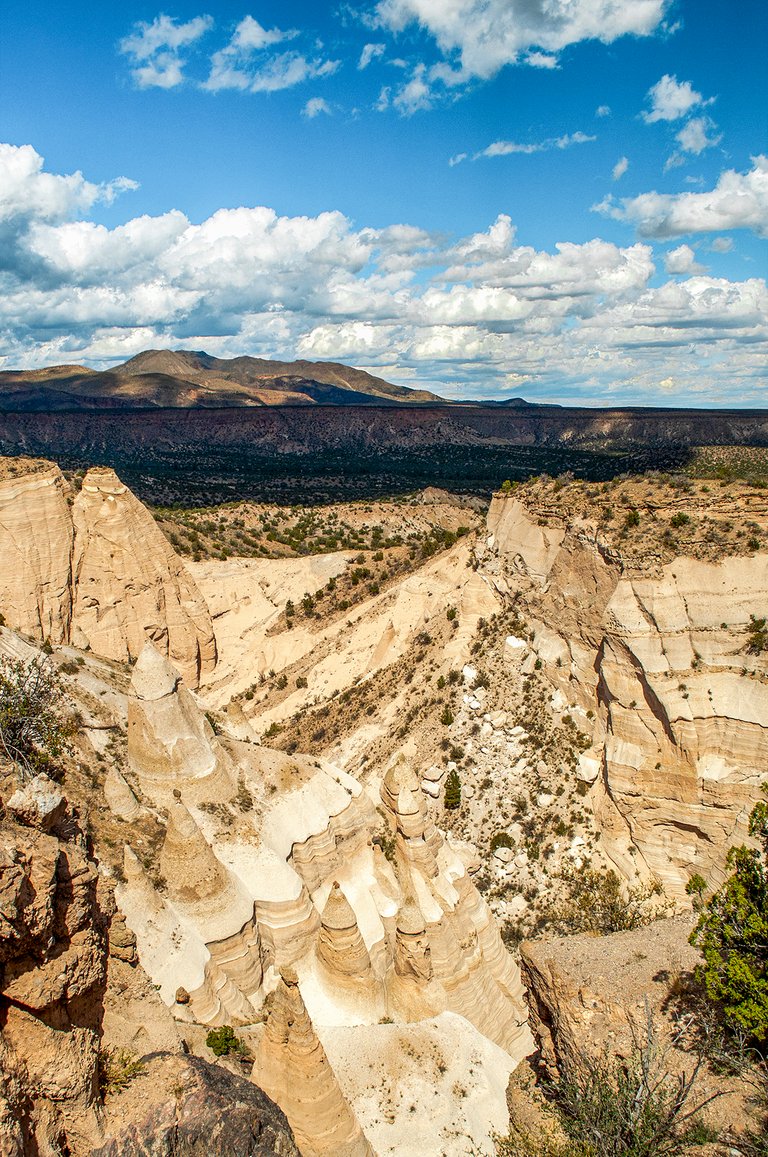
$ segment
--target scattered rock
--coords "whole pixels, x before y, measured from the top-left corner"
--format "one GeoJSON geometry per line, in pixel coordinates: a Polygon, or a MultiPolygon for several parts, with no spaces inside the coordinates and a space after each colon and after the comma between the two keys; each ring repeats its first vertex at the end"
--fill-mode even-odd
{"type": "Polygon", "coordinates": [[[44,831],[51,831],[63,817],[67,804],[66,798],[56,784],[47,775],[40,773],[28,783],[14,793],[7,802],[7,807],[17,820],[26,826],[39,828],[44,831]]]}

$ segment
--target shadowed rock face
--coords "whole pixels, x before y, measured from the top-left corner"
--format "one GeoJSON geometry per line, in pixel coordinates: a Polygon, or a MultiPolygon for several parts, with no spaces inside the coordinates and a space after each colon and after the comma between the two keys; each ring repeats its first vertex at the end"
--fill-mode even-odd
{"type": "Polygon", "coordinates": [[[91,1139],[98,1136],[96,1071],[102,1003],[106,979],[106,918],[96,897],[97,870],[72,812],[52,830],[44,832],[38,826],[22,827],[6,819],[0,825],[0,1103],[0,1152],[6,1157],[21,1157],[29,1153],[86,1152],[91,1139]],[[53,1141],[68,1148],[47,1148],[53,1141]]]}
{"type": "Polygon", "coordinates": [[[90,1157],[262,1157],[300,1157],[288,1123],[282,1111],[254,1084],[198,1057],[158,1054],[148,1058],[147,1069],[119,1099],[112,1114],[116,1128],[108,1142],[91,1152],[90,1157]]]}

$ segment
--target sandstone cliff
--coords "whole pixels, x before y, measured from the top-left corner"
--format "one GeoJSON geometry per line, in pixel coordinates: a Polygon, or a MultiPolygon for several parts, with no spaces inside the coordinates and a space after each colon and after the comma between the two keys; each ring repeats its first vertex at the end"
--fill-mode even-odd
{"type": "MultiPolygon", "coordinates": [[[[763,616],[768,598],[768,553],[759,550],[735,555],[725,548],[718,557],[711,545],[719,531],[715,519],[698,544],[700,557],[675,555],[668,528],[660,537],[656,525],[669,526],[660,503],[650,527],[633,541],[627,533],[611,536],[582,499],[582,510],[564,512],[553,500],[553,488],[540,487],[524,499],[497,495],[488,514],[488,541],[479,551],[482,566],[525,618],[532,654],[559,700],[562,709],[575,711],[580,728],[592,737],[592,747],[581,756],[577,775],[591,789],[590,796],[605,851],[625,875],[632,877],[637,868],[661,881],[671,893],[682,896],[688,879],[698,871],[716,885],[721,878],[725,850],[746,836],[746,820],[768,766],[768,655],[750,653],[746,645],[750,615],[763,616]]],[[[685,495],[669,511],[683,511],[685,495]]]]}
{"type": "Polygon", "coordinates": [[[0,609],[8,625],[42,642],[69,643],[110,659],[134,661],[148,640],[173,660],[189,687],[196,687],[202,674],[212,671],[217,657],[210,614],[194,583],[150,515],[110,469],[89,470],[75,498],[56,465],[26,459],[3,459],[0,485],[0,609]]]}
{"type": "Polygon", "coordinates": [[[50,783],[49,795],[58,801],[43,829],[30,825],[35,817],[35,805],[24,809],[23,793],[16,793],[17,806],[28,822],[23,825],[8,819],[0,822],[0,1005],[0,1150],[9,1157],[22,1157],[29,1153],[88,1152],[93,1141],[99,1137],[97,1068],[102,1006],[106,983],[106,918],[97,899],[97,872],[75,814],[66,810],[66,802],[50,783]]]}
{"type": "Polygon", "coordinates": [[[67,500],[69,488],[56,465],[22,458],[0,460],[0,609],[11,626],[39,640],[49,638],[52,643],[61,643],[69,639],[72,609],[71,564],[74,534],[71,513],[67,500]]]}

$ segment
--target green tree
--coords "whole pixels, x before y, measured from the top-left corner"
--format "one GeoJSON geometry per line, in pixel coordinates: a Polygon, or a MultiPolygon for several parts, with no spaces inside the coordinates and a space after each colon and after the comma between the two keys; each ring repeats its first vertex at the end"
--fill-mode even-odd
{"type": "MultiPolygon", "coordinates": [[[[718,1005],[727,1028],[744,1033],[763,1046],[768,1042],[768,802],[760,801],[752,808],[748,832],[760,843],[758,848],[743,846],[731,848],[727,858],[727,865],[734,869],[730,877],[707,903],[691,936],[691,943],[699,948],[705,959],[700,971],[707,996],[718,1005]]],[[[764,785],[762,790],[768,795],[768,786],[764,785]]]]}
{"type": "Polygon", "coordinates": [[[459,808],[461,803],[461,783],[460,778],[456,769],[451,769],[448,773],[445,786],[444,805],[447,810],[454,810],[459,808]]]}
{"type": "Polygon", "coordinates": [[[60,680],[46,655],[31,661],[0,659],[0,748],[16,765],[24,778],[30,778],[39,772],[52,770],[55,760],[69,749],[69,740],[75,731],[75,720],[65,714],[63,707],[64,691],[60,680]]]}

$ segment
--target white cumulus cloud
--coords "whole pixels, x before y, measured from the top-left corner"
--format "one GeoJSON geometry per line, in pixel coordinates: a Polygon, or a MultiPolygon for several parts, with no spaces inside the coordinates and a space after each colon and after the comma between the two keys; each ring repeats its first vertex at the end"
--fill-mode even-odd
{"type": "Polygon", "coordinates": [[[617,202],[610,197],[592,208],[607,216],[634,224],[641,236],[663,239],[690,234],[713,232],[743,228],[752,230],[760,236],[768,236],[768,156],[758,156],[753,159],[753,168],[744,174],[730,169],[722,172],[714,189],[698,193],[661,194],[654,191],[617,202]]]}
{"type": "MultiPolygon", "coordinates": [[[[692,245],[682,244],[665,254],[669,279],[656,286],[652,248],[641,242],[622,247],[597,238],[581,243],[561,241],[550,251],[523,244],[508,214],[502,214],[486,228],[454,240],[398,221],[384,228],[357,228],[340,211],[290,217],[263,206],[221,208],[197,224],[177,210],[131,218],[111,229],[88,218],[92,206],[113,194],[121,183],[94,184],[81,175],[47,173],[35,149],[0,146],[0,225],[3,260],[0,270],[0,365],[103,364],[121,360],[143,348],[185,345],[225,356],[340,358],[449,395],[504,396],[510,389],[553,400],[606,403],[669,402],[675,394],[704,403],[758,404],[765,393],[768,294],[761,278],[738,282],[703,276],[692,245]]],[[[754,174],[768,176],[768,162],[758,162],[752,174],[724,173],[716,190],[657,208],[667,229],[674,217],[716,217],[718,230],[734,227],[734,203],[748,216],[760,191],[754,174]]],[[[635,198],[617,206],[630,220],[635,198]]],[[[722,250],[722,236],[709,247],[722,250]]]]}
{"type": "Polygon", "coordinates": [[[694,250],[686,243],[666,253],[664,258],[666,271],[671,274],[686,275],[705,272],[705,267],[697,262],[694,250]]]}
{"type": "Polygon", "coordinates": [[[615,181],[620,179],[627,171],[629,166],[629,162],[627,156],[622,156],[615,164],[612,170],[612,179],[615,181]]]}
{"type": "Polygon", "coordinates": [[[458,59],[463,77],[489,78],[506,65],[516,63],[529,52],[550,57],[570,45],[594,38],[608,44],[625,35],[649,36],[661,28],[668,0],[549,0],[546,4],[527,0],[409,0],[380,0],[375,11],[378,23],[396,34],[417,23],[432,36],[446,59],[458,59]]]}
{"type": "Polygon", "coordinates": [[[694,90],[688,81],[679,82],[675,76],[666,74],[648,91],[647,98],[651,107],[641,115],[648,124],[660,121],[673,121],[686,115],[695,107],[712,103],[712,98],[705,100],[701,93],[694,90]]]}
{"type": "Polygon", "coordinates": [[[701,116],[690,119],[676,135],[676,139],[683,151],[694,155],[698,155],[708,148],[716,146],[722,139],[721,135],[714,135],[715,124],[708,116],[701,116]]]}
{"type": "Polygon", "coordinates": [[[184,62],[183,50],[195,44],[214,25],[211,16],[202,15],[182,23],[162,13],[151,22],[140,22],[135,25],[133,32],[120,41],[119,49],[132,63],[131,73],[138,86],[142,88],[152,87],[173,88],[182,83],[184,62]]]}
{"type": "Polygon", "coordinates": [[[43,171],[44,159],[31,145],[18,146],[0,143],[0,223],[15,218],[46,222],[61,222],[89,209],[98,202],[111,203],[120,192],[138,188],[137,183],[123,176],[105,183],[88,182],[80,171],[67,175],[54,174],[43,171]]]}

